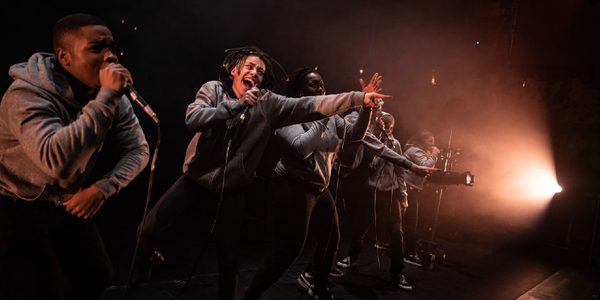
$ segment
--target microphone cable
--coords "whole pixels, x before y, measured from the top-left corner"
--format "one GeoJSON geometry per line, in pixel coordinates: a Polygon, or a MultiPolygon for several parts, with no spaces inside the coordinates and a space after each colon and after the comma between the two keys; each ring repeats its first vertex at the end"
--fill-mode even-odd
{"type": "Polygon", "coordinates": [[[180,297],[190,287],[190,283],[193,278],[199,264],[200,260],[208,248],[211,238],[214,238],[215,229],[217,224],[225,189],[226,177],[226,170],[229,160],[229,155],[230,149],[233,139],[237,137],[240,128],[246,117],[246,114],[250,106],[246,106],[241,114],[237,117],[228,125],[225,133],[225,137],[227,141],[225,152],[225,160],[223,168],[222,183],[217,203],[215,215],[212,221],[207,242],[204,247],[197,256],[192,267],[192,269],[187,278],[184,285],[180,290],[171,300],[174,300],[180,297]],[[230,130],[234,128],[234,132],[230,136],[230,130]]]}
{"type": "Polygon", "coordinates": [[[126,285],[126,287],[123,299],[127,299],[129,288],[129,282],[132,275],[134,262],[138,254],[139,248],[140,237],[144,227],[147,214],[149,209],[151,198],[154,174],[161,141],[161,130],[160,123],[158,119],[155,114],[155,118],[152,119],[156,125],[157,130],[157,134],[155,146],[153,155],[150,166],[150,171],[149,175],[147,192],[146,197],[143,214],[141,222],[140,229],[137,230],[133,258],[130,264],[129,269],[126,285]]]}
{"type": "MultiPolygon", "coordinates": [[[[341,160],[338,164],[337,176],[335,186],[335,195],[333,198],[333,213],[337,212],[337,206],[338,196],[340,193],[339,187],[341,174],[341,160]]],[[[344,126],[341,142],[340,149],[338,153],[340,153],[340,157],[346,143],[347,133],[347,121],[344,117],[340,116],[343,121],[343,128],[344,126]]],[[[333,233],[333,230],[337,230],[334,228],[335,220],[335,213],[329,224],[328,237],[326,243],[325,249],[328,249],[330,246],[333,233]]],[[[346,211],[345,199],[343,197],[342,200],[343,210],[346,211]]],[[[336,258],[334,255],[333,265],[336,265],[336,258]]],[[[321,263],[323,263],[325,259],[324,255],[321,259],[321,263]]],[[[338,247],[341,240],[341,234],[338,241],[338,247]]],[[[338,215],[338,226],[340,226],[339,222],[339,212],[338,215]]],[[[336,229],[339,230],[339,227],[336,229]]]]}

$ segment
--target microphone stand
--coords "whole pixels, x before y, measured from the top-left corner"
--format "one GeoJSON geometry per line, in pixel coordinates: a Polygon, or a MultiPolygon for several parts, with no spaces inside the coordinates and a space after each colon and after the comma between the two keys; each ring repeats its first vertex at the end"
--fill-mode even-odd
{"type": "MultiPolygon", "coordinates": [[[[446,189],[446,185],[442,185],[439,189],[439,193],[438,193],[436,210],[435,214],[434,221],[431,232],[430,242],[434,242],[437,226],[443,193],[446,189]]],[[[451,166],[449,162],[453,155],[450,147],[453,135],[453,129],[451,129],[445,158],[442,172],[450,171],[451,166]]]]}
{"type": "MultiPolygon", "coordinates": [[[[436,210],[434,216],[434,220],[432,225],[430,228],[431,233],[429,240],[425,241],[421,241],[420,244],[424,249],[423,250],[427,255],[427,260],[426,260],[429,264],[429,268],[433,268],[433,263],[437,261],[437,262],[441,262],[445,261],[446,257],[445,251],[435,242],[435,237],[437,229],[439,214],[441,203],[446,188],[445,184],[438,188],[436,210]]],[[[450,171],[452,164],[450,163],[450,159],[453,159],[453,154],[451,148],[450,148],[453,136],[453,129],[451,129],[448,144],[446,151],[445,158],[442,170],[443,172],[450,171]]]]}

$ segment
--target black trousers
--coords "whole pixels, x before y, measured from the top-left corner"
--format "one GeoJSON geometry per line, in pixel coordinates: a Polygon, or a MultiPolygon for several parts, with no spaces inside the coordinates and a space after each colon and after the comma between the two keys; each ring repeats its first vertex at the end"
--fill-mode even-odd
{"type": "Polygon", "coordinates": [[[111,263],[95,224],[90,219],[86,220],[75,217],[66,212],[63,206],[57,206],[51,202],[14,200],[10,197],[0,196],[0,299],[95,299],[109,283],[113,271],[111,263]]]}
{"type": "Polygon", "coordinates": [[[413,255],[417,254],[417,242],[418,238],[417,233],[418,228],[419,204],[419,199],[420,191],[412,187],[408,187],[408,207],[404,217],[403,224],[405,235],[405,251],[407,255],[413,255]]]}
{"type": "Polygon", "coordinates": [[[270,186],[271,209],[273,224],[273,247],[265,262],[255,275],[246,293],[245,299],[258,299],[262,293],[280,278],[300,252],[309,233],[315,237],[317,243],[311,267],[314,272],[315,279],[314,283],[316,287],[325,287],[330,269],[336,253],[339,240],[339,224],[337,211],[331,194],[328,189],[319,193],[311,192],[307,188],[284,177],[275,175],[272,179],[270,186]]]}
{"type": "Polygon", "coordinates": [[[235,299],[238,277],[237,254],[237,242],[238,230],[241,225],[244,209],[244,198],[241,190],[226,192],[219,204],[219,196],[207,190],[194,181],[183,175],[165,193],[147,215],[144,227],[141,229],[139,250],[141,255],[147,257],[158,247],[162,235],[168,232],[168,227],[173,224],[185,213],[191,213],[190,209],[195,202],[201,201],[203,210],[199,213],[212,220],[217,215],[217,221],[215,229],[216,249],[219,274],[218,289],[219,299],[235,299]]]}
{"type": "Polygon", "coordinates": [[[393,191],[376,191],[371,187],[364,187],[357,184],[352,185],[344,184],[344,195],[346,202],[347,213],[346,223],[349,228],[349,244],[348,254],[352,261],[356,261],[362,250],[366,234],[371,224],[375,224],[375,232],[383,232],[382,227],[386,227],[385,231],[389,234],[390,248],[390,275],[396,275],[401,274],[404,267],[404,246],[403,239],[402,218],[399,197],[394,197],[393,191]]]}

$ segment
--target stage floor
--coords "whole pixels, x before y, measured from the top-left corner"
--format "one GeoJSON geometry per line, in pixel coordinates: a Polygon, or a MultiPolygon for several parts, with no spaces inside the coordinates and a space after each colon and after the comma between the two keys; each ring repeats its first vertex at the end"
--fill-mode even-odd
{"type": "MultiPolygon", "coordinates": [[[[403,291],[388,282],[388,272],[389,260],[385,252],[378,252],[374,247],[366,246],[355,266],[347,270],[343,277],[331,280],[333,290],[338,299],[489,299],[597,299],[600,295],[600,278],[594,270],[584,264],[578,266],[556,258],[539,245],[535,246],[523,239],[513,240],[491,235],[441,234],[435,241],[440,252],[446,255],[445,261],[419,267],[407,264],[405,268],[405,275],[414,288],[412,292],[403,291]]],[[[165,249],[166,264],[156,269],[151,279],[139,288],[126,290],[124,284],[127,274],[128,262],[125,255],[115,261],[115,284],[106,290],[101,300],[126,299],[171,299],[183,292],[177,299],[217,299],[217,276],[213,244],[200,241],[175,242],[175,237],[173,244],[165,249]],[[187,288],[184,282],[191,277],[187,288]]],[[[296,282],[297,275],[303,270],[311,253],[311,242],[282,278],[265,293],[261,299],[267,300],[286,299],[311,299],[296,282]]],[[[240,249],[240,281],[238,294],[240,298],[260,264],[270,245],[269,241],[242,241],[240,249]]],[[[369,245],[373,245],[372,237],[368,237],[369,245]]]]}

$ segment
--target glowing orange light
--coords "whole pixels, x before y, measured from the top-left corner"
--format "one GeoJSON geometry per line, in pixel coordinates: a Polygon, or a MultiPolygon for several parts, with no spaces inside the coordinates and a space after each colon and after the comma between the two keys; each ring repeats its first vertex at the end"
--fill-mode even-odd
{"type": "Polygon", "coordinates": [[[525,191],[528,195],[535,197],[544,198],[548,198],[552,197],[555,193],[560,192],[562,189],[555,180],[553,175],[548,172],[547,173],[533,174],[534,178],[531,178],[530,185],[525,191]]]}
{"type": "Polygon", "coordinates": [[[541,166],[537,166],[539,167],[531,169],[515,176],[516,183],[514,187],[517,192],[524,198],[537,202],[544,202],[548,201],[557,193],[562,192],[562,188],[556,181],[555,173],[552,169],[541,166]]]}

